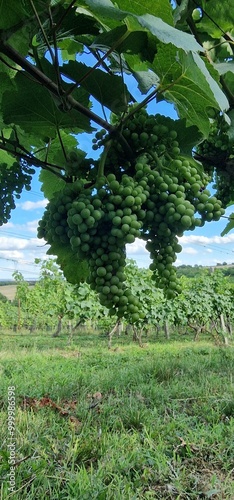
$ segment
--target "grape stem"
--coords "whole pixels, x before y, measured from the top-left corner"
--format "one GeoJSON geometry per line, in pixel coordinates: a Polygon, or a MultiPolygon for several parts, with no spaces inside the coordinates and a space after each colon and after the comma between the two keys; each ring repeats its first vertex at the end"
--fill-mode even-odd
{"type": "Polygon", "coordinates": [[[160,168],[160,170],[161,170],[166,167],[163,166],[163,165],[156,152],[153,152],[152,151],[148,152],[148,153],[156,163],[156,166],[160,168]]]}
{"type": "Polygon", "coordinates": [[[97,180],[104,176],[104,169],[107,156],[112,143],[112,140],[109,140],[105,145],[105,147],[100,157],[100,158],[97,175],[97,180]]]}

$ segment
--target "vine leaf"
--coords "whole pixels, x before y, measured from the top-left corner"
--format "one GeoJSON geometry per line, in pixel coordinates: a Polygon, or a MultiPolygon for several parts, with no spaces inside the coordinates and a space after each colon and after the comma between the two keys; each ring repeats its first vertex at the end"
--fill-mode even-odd
{"type": "Polygon", "coordinates": [[[151,71],[144,70],[134,71],[133,69],[133,75],[137,81],[138,83],[138,87],[142,94],[147,94],[149,90],[153,87],[157,87],[159,83],[159,78],[155,73],[151,71]]]}
{"type": "Polygon", "coordinates": [[[89,7],[90,11],[96,13],[101,17],[105,17],[119,21],[119,20],[123,20],[127,13],[124,11],[115,7],[113,3],[109,0],[84,0],[84,3],[89,7]]]}
{"type": "MultiPolygon", "coordinates": [[[[9,77],[9,75],[5,72],[0,72],[0,102],[2,102],[3,93],[10,89],[14,89],[14,80],[9,77]]],[[[0,125],[2,129],[4,126],[4,122],[2,118],[2,116],[0,113],[0,125]]],[[[0,110],[1,108],[3,106],[0,106],[0,110]]]]}
{"type": "MultiPolygon", "coordinates": [[[[187,15],[188,15],[188,10],[189,0],[182,0],[179,6],[178,4],[173,13],[173,17],[174,21],[175,24],[187,15]]],[[[194,5],[193,8],[195,7],[194,5]]]]}
{"type": "Polygon", "coordinates": [[[120,53],[130,53],[137,54],[141,52],[144,52],[147,45],[147,34],[137,23],[137,27],[132,17],[128,16],[125,20],[127,25],[122,25],[101,34],[95,39],[91,46],[93,48],[102,50],[106,50],[113,47],[113,51],[120,53]]]}
{"type": "Polygon", "coordinates": [[[229,216],[230,218],[230,220],[223,231],[222,230],[221,236],[224,236],[228,233],[233,229],[234,229],[234,213],[233,213],[229,216]]]}
{"type": "Polygon", "coordinates": [[[42,169],[39,176],[39,180],[42,184],[41,187],[41,191],[43,192],[45,197],[49,200],[53,197],[55,193],[61,190],[65,187],[66,183],[60,178],[56,176],[56,170],[54,174],[53,172],[42,169]]]}
{"type": "Polygon", "coordinates": [[[142,15],[146,13],[146,12],[150,12],[153,16],[160,18],[165,22],[173,26],[173,21],[172,10],[170,4],[167,0],[154,0],[154,2],[151,0],[145,0],[141,3],[137,0],[118,0],[116,2],[120,9],[126,10],[130,12],[138,15],[142,15]]]}
{"type": "MultiPolygon", "coordinates": [[[[54,100],[46,89],[30,79],[26,78],[23,73],[19,73],[15,78],[16,90],[6,91],[4,95],[4,101],[2,105],[3,115],[6,124],[14,123],[20,125],[21,128],[27,132],[44,137],[47,135],[50,137],[55,137],[58,128],[71,128],[74,132],[83,131],[91,131],[89,119],[75,110],[64,112],[57,107],[54,100]]],[[[79,102],[88,107],[89,100],[87,92],[82,89],[77,89],[76,94],[76,99],[79,92],[79,102]]]]}
{"type": "Polygon", "coordinates": [[[215,73],[213,67],[211,72],[209,72],[206,65],[204,61],[197,53],[193,53],[192,56],[197,66],[201,71],[203,75],[203,78],[202,87],[205,91],[205,86],[207,87],[206,91],[207,95],[210,90],[213,94],[215,100],[219,107],[221,111],[225,111],[229,108],[229,104],[228,100],[215,79],[211,75],[215,73]]]}
{"type": "MultiPolygon", "coordinates": [[[[182,48],[186,51],[195,51],[204,52],[203,47],[198,43],[193,35],[181,31],[168,24],[168,22],[172,23],[171,15],[169,21],[166,22],[159,17],[161,15],[161,11],[154,10],[157,14],[157,16],[150,14],[140,15],[136,15],[126,10],[116,9],[110,0],[85,0],[86,5],[90,8],[91,12],[97,12],[100,16],[104,16],[111,19],[122,20],[131,15],[139,24],[141,26],[157,38],[157,39],[166,44],[171,43],[178,48],[182,48]]],[[[121,5],[124,9],[130,7],[131,10],[135,10],[137,2],[133,3],[123,1],[122,0],[121,5]]],[[[139,12],[139,3],[137,7],[137,12],[139,12]]],[[[144,4],[144,13],[147,9],[144,4]]]]}
{"type": "Polygon", "coordinates": [[[69,63],[63,65],[61,69],[64,74],[75,81],[82,80],[80,85],[98,101],[108,108],[113,112],[120,112],[125,110],[130,98],[127,88],[120,76],[108,74],[98,69],[93,70],[86,78],[87,73],[93,68],[87,66],[86,64],[75,61],[69,61],[69,63]]]}
{"type": "Polygon", "coordinates": [[[28,5],[27,7],[25,7],[21,1],[14,3],[10,3],[6,6],[5,0],[1,0],[0,3],[0,10],[1,14],[0,19],[0,29],[7,29],[17,24],[21,21],[28,17],[28,10],[27,8],[28,6],[30,12],[30,3],[31,2],[27,1],[28,5]]]}
{"type": "Polygon", "coordinates": [[[52,243],[50,247],[47,252],[48,255],[56,256],[56,261],[62,270],[64,275],[68,282],[73,284],[77,284],[81,282],[86,281],[89,273],[89,269],[87,261],[77,259],[77,255],[76,252],[73,252],[70,246],[66,245],[61,246],[61,244],[52,243]]]}
{"type": "Polygon", "coordinates": [[[204,11],[208,14],[202,16],[201,22],[199,22],[198,27],[199,31],[206,32],[214,39],[219,39],[225,33],[231,32],[233,30],[234,20],[234,11],[231,7],[230,0],[222,0],[222,2],[205,2],[204,11]],[[218,22],[213,22],[213,20],[218,20],[218,22]]]}
{"type": "Polygon", "coordinates": [[[0,164],[6,164],[8,169],[9,168],[10,168],[16,160],[15,159],[12,155],[9,154],[5,151],[0,149],[0,164]]]}
{"type": "Polygon", "coordinates": [[[228,114],[228,118],[230,121],[230,127],[228,131],[228,135],[231,142],[234,143],[234,109],[232,109],[228,114]]]}
{"type": "Polygon", "coordinates": [[[175,47],[184,49],[187,52],[191,51],[198,52],[204,52],[203,47],[197,42],[193,36],[187,33],[180,31],[164,22],[162,19],[155,17],[150,14],[148,14],[141,16],[136,16],[138,21],[142,27],[146,28],[149,31],[161,41],[165,44],[172,43],[175,47]]]}
{"type": "Polygon", "coordinates": [[[234,73],[234,62],[231,61],[227,62],[229,61],[221,63],[214,64],[215,69],[217,70],[220,75],[226,74],[226,73],[230,72],[234,73]]]}
{"type": "MultiPolygon", "coordinates": [[[[182,50],[178,50],[170,44],[158,47],[158,51],[156,56],[152,65],[153,69],[160,78],[160,85],[159,90],[164,98],[169,102],[174,103],[180,117],[186,119],[188,125],[196,125],[206,138],[209,133],[210,123],[208,113],[209,108],[220,110],[220,105],[223,109],[227,101],[225,95],[217,89],[218,85],[210,75],[207,82],[205,65],[201,59],[195,54],[191,52],[187,54],[182,50]]],[[[161,96],[158,92],[158,100],[161,96]]]]}
{"type": "Polygon", "coordinates": [[[64,168],[65,159],[64,154],[62,150],[61,141],[66,154],[67,154],[78,146],[78,142],[76,138],[72,135],[65,132],[65,131],[61,130],[59,136],[60,134],[60,140],[58,134],[51,142],[49,147],[45,147],[38,152],[35,156],[42,161],[46,161],[51,164],[55,165],[59,167],[64,168]]]}

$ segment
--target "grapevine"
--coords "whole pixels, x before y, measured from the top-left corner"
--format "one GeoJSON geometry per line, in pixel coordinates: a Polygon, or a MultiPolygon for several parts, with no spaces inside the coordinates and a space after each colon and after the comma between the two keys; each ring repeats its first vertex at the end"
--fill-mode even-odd
{"type": "Polygon", "coordinates": [[[144,239],[152,261],[150,268],[153,272],[153,277],[168,298],[174,298],[181,290],[177,280],[175,267],[176,255],[182,250],[178,238],[187,230],[193,230],[209,221],[218,220],[224,213],[221,201],[206,189],[211,176],[203,170],[202,165],[191,158],[182,156],[173,120],[165,121],[161,115],[148,115],[145,109],[141,109],[131,117],[122,122],[119,131],[128,143],[130,151],[134,151],[133,156],[127,156],[122,142],[103,131],[98,132],[93,142],[94,149],[103,148],[95,181],[78,179],[57,193],[47,206],[45,213],[39,224],[38,236],[45,239],[51,246],[55,242],[65,245],[70,245],[77,258],[77,266],[80,259],[87,260],[89,267],[89,282],[92,289],[97,291],[101,303],[109,308],[110,312],[120,317],[130,316],[133,323],[143,319],[144,315],[140,310],[138,300],[125,285],[126,244],[134,243],[136,238],[144,239]]]}

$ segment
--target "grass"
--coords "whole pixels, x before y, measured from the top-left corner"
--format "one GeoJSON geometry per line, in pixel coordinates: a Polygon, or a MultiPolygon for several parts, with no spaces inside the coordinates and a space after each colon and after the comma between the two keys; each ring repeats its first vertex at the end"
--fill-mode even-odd
{"type": "Polygon", "coordinates": [[[86,500],[185,499],[234,499],[234,353],[233,348],[218,348],[207,342],[177,341],[150,343],[140,348],[124,336],[115,339],[113,349],[108,351],[106,338],[93,333],[75,336],[72,345],[68,345],[68,337],[54,338],[44,335],[2,334],[0,338],[0,436],[2,444],[0,455],[1,499],[71,500],[79,499],[86,500]],[[15,494],[8,491],[9,458],[7,416],[7,392],[9,386],[16,386],[16,441],[15,494]]]}

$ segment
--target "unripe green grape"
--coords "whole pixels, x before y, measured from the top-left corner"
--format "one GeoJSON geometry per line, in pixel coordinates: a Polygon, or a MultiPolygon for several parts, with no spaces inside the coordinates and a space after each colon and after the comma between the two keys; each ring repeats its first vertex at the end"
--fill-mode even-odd
{"type": "Polygon", "coordinates": [[[106,275],[106,269],[103,267],[98,267],[97,270],[97,275],[100,277],[102,277],[106,275]]]}
{"type": "Polygon", "coordinates": [[[127,234],[125,238],[126,243],[129,244],[134,243],[135,239],[135,236],[131,234],[127,234]]]}

